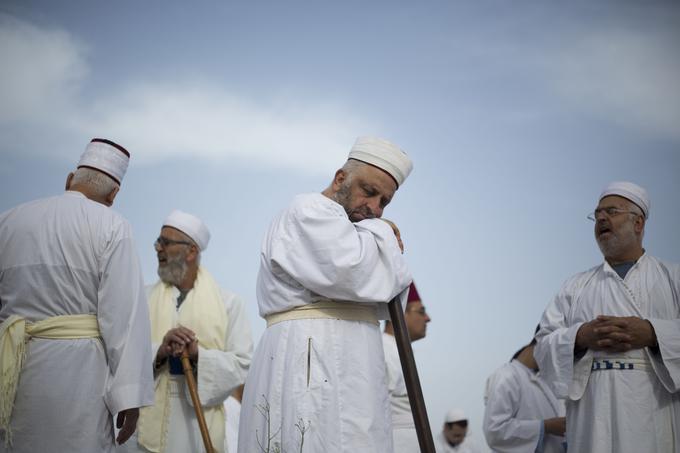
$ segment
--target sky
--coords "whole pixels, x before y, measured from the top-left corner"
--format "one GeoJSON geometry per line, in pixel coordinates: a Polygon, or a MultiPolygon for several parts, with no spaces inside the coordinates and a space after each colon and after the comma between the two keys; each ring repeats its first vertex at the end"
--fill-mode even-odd
{"type": "Polygon", "coordinates": [[[401,228],[406,257],[432,321],[426,338],[413,344],[432,430],[439,431],[448,408],[461,407],[470,415],[472,436],[480,443],[485,379],[531,339],[535,325],[565,279],[602,262],[587,213],[593,210],[603,187],[612,180],[630,180],[647,188],[652,202],[644,246],[651,255],[680,263],[680,75],[680,6],[677,2],[593,1],[554,2],[493,0],[409,2],[395,1],[121,2],[1,0],[0,13],[0,212],[29,200],[59,193],[88,141],[95,136],[114,140],[129,149],[133,159],[114,207],[132,223],[146,282],[157,279],[153,243],[167,214],[176,207],[203,218],[213,235],[202,262],[222,285],[245,298],[256,343],[265,326],[258,314],[255,287],[261,239],[271,219],[298,193],[323,191],[344,161],[357,135],[375,135],[399,144],[414,161],[414,170],[383,214],[401,228]]]}

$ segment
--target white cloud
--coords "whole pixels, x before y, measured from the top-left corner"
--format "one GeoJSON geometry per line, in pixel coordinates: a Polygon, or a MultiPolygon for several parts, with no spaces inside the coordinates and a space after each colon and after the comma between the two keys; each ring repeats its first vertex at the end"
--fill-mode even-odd
{"type": "Polygon", "coordinates": [[[45,30],[7,15],[0,14],[0,99],[0,121],[28,121],[43,120],[56,111],[72,108],[71,103],[77,94],[79,84],[87,73],[87,67],[85,61],[85,48],[66,32],[59,30],[45,30]]]}
{"type": "Polygon", "coordinates": [[[260,105],[204,83],[197,89],[194,84],[143,85],[129,89],[123,96],[102,100],[95,109],[90,126],[106,135],[117,138],[138,151],[136,155],[145,163],[174,156],[192,156],[214,160],[221,160],[232,157],[256,163],[293,168],[314,172],[332,169],[339,164],[338,157],[345,155],[357,131],[367,124],[339,105],[305,105],[287,100],[260,105]]]}
{"type": "Polygon", "coordinates": [[[100,97],[81,102],[78,88],[88,71],[85,48],[66,32],[58,30],[44,30],[11,17],[0,16],[0,106],[0,133],[3,137],[2,151],[60,154],[73,160],[73,149],[79,149],[93,135],[109,138],[133,150],[137,162],[147,164],[176,157],[189,157],[220,161],[237,158],[242,162],[286,168],[315,173],[332,171],[341,163],[357,133],[372,133],[371,124],[336,102],[314,100],[308,103],[290,99],[277,99],[265,105],[228,92],[214,83],[169,80],[141,82],[113,92],[105,89],[100,97]]]}

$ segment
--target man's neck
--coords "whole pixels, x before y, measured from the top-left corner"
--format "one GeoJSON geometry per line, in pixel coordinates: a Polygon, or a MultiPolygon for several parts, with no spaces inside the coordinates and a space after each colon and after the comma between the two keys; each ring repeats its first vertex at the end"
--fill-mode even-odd
{"type": "Polygon", "coordinates": [[[625,263],[632,262],[636,262],[645,252],[644,248],[640,247],[633,251],[617,256],[605,257],[605,260],[612,266],[616,266],[625,263]]]}

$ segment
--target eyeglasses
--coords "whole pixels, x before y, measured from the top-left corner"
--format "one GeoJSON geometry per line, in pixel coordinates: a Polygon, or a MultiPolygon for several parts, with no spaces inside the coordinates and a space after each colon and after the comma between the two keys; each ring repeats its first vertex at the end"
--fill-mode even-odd
{"type": "Polygon", "coordinates": [[[177,244],[188,245],[192,245],[190,242],[186,241],[181,241],[173,240],[160,236],[159,236],[154,243],[154,247],[166,248],[167,246],[177,244]]]}
{"type": "Polygon", "coordinates": [[[628,213],[640,216],[641,214],[637,212],[629,210],[624,210],[614,207],[607,207],[595,209],[595,211],[587,215],[587,218],[592,221],[596,221],[599,214],[604,214],[609,218],[617,216],[621,214],[628,213]]]}

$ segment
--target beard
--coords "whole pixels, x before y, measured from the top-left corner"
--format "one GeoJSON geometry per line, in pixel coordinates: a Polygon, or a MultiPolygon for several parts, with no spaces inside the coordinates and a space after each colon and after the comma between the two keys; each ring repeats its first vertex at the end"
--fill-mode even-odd
{"type": "Polygon", "coordinates": [[[167,257],[166,261],[164,265],[159,265],[157,273],[159,277],[164,283],[176,286],[179,286],[184,280],[186,276],[188,268],[185,258],[186,258],[186,254],[180,253],[171,257],[167,257]]]}
{"type": "Polygon", "coordinates": [[[615,233],[612,231],[607,238],[596,237],[598,246],[605,257],[619,257],[636,244],[637,238],[634,229],[634,225],[632,221],[629,221],[622,225],[620,230],[615,233]]]}
{"type": "Polygon", "coordinates": [[[354,222],[365,219],[377,218],[369,207],[364,205],[352,208],[350,206],[352,205],[353,199],[350,186],[351,182],[351,178],[347,178],[341,186],[339,190],[333,195],[333,200],[342,206],[351,221],[354,222]],[[357,218],[356,213],[361,216],[357,218]]]}

